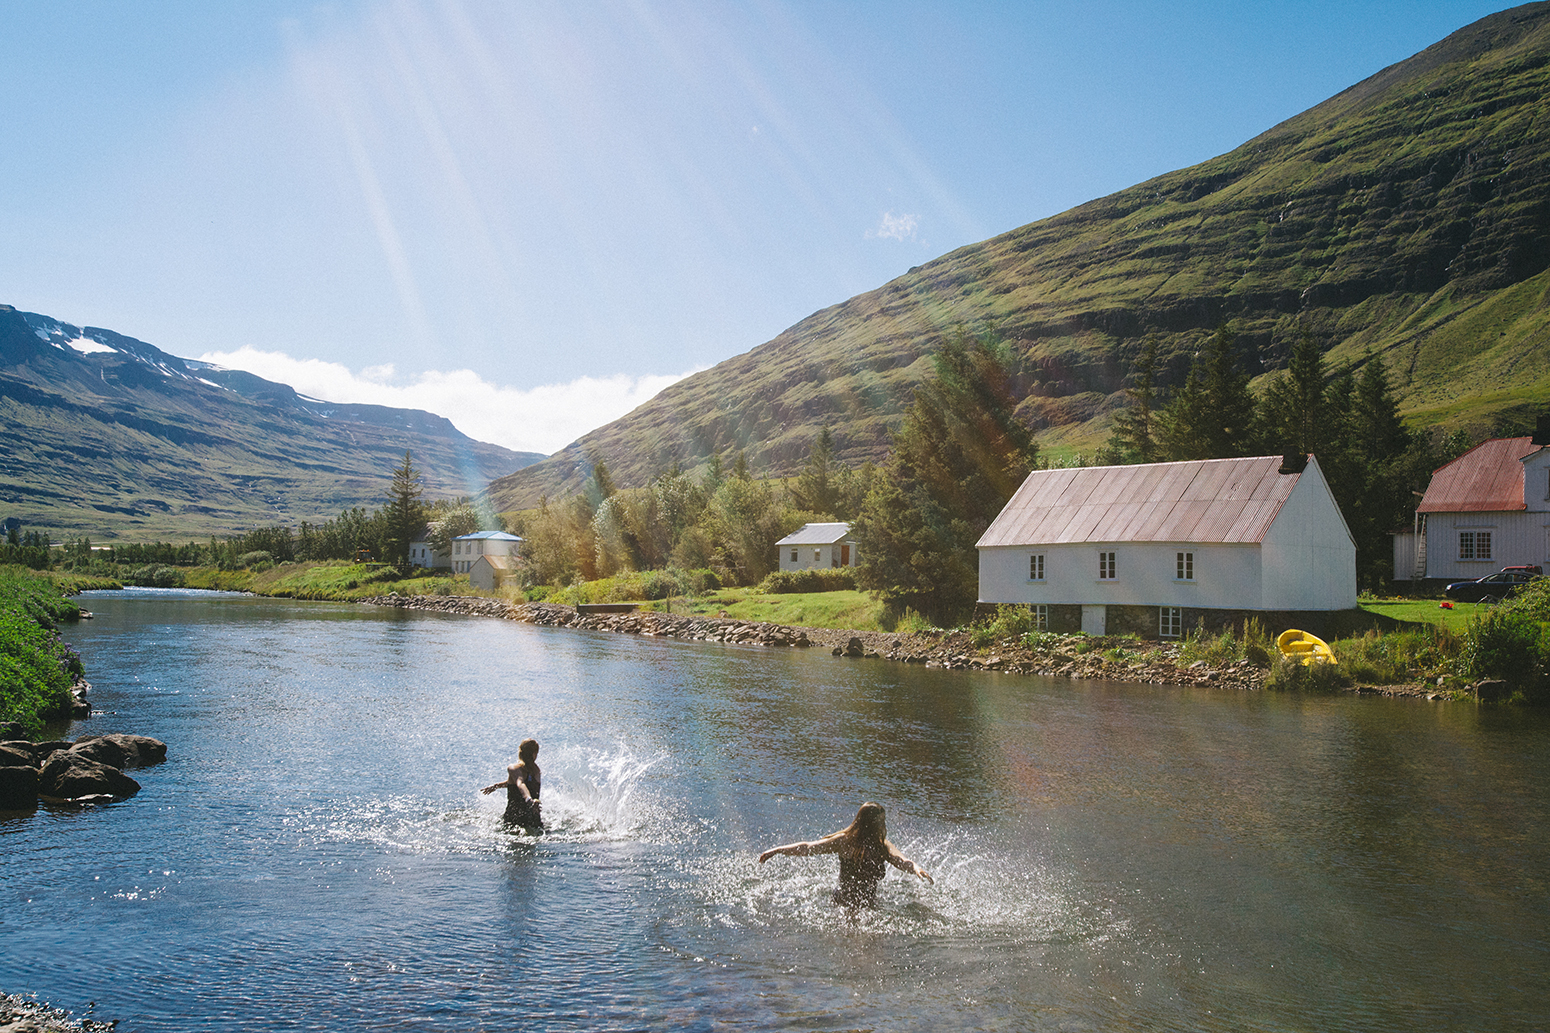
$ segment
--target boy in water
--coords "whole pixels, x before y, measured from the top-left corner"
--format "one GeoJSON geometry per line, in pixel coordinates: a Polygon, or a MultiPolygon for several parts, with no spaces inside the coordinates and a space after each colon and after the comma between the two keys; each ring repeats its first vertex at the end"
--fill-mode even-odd
{"type": "Polygon", "coordinates": [[[537,761],[539,743],[530,738],[522,741],[519,747],[519,760],[507,768],[507,779],[484,788],[480,791],[487,795],[500,788],[507,788],[508,796],[503,820],[530,830],[542,830],[541,806],[539,800],[541,785],[541,773],[537,761]]]}

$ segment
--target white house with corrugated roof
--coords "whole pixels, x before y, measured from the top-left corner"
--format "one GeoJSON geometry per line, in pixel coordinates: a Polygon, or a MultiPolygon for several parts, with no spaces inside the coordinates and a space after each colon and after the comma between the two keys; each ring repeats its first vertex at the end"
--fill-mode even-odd
{"type": "Polygon", "coordinates": [[[1262,457],[1034,471],[979,540],[980,602],[1030,604],[1045,627],[1101,634],[1128,631],[1173,638],[1219,611],[1333,611],[1356,607],[1355,542],[1314,457],[1262,457]]]}
{"type": "Polygon", "coordinates": [[[822,523],[809,523],[776,543],[779,554],[779,569],[783,571],[814,569],[833,569],[857,566],[858,552],[854,541],[850,536],[850,524],[845,522],[826,522],[822,523]]]}
{"type": "Polygon", "coordinates": [[[1402,580],[1439,579],[1449,581],[1476,579],[1510,565],[1534,565],[1550,568],[1550,426],[1532,437],[1488,439],[1434,472],[1417,510],[1414,529],[1394,535],[1395,579],[1402,580]]]}

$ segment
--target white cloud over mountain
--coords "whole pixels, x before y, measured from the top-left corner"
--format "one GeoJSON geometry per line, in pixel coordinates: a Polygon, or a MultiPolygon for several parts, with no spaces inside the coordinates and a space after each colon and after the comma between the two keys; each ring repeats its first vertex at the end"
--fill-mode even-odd
{"type": "Polygon", "coordinates": [[[490,383],[471,370],[426,371],[401,384],[391,363],[353,371],[341,364],[314,359],[299,359],[286,354],[246,346],[230,352],[211,352],[198,357],[200,361],[247,372],[288,385],[303,395],[331,402],[373,404],[430,411],[447,418],[470,437],[516,450],[551,454],[584,434],[632,411],[668,386],[698,370],[672,375],[582,377],[571,382],[521,389],[490,383]]]}

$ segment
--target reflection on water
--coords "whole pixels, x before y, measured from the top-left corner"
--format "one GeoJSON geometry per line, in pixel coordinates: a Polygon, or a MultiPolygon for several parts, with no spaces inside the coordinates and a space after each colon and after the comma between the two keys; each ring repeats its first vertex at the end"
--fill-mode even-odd
{"type": "Polygon", "coordinates": [[[187,593],[130,592],[93,598],[97,619],[69,632],[86,657],[103,713],[75,730],[145,732],[171,743],[168,764],[145,772],[138,798],[100,810],[0,816],[0,983],[149,1030],[480,1028],[1273,1029],[1532,1029],[1540,1024],[1547,960],[1550,721],[1541,713],[1377,700],[1247,694],[943,672],[794,651],[743,649],[531,628],[505,622],[187,593]],[[756,859],[760,849],[842,828],[866,798],[888,806],[890,838],[936,876],[934,886],[890,870],[875,910],[851,915],[829,902],[838,872],[834,857],[756,859]],[[529,734],[542,742],[546,831],[536,836],[501,826],[501,797],[481,797],[529,734]]]}

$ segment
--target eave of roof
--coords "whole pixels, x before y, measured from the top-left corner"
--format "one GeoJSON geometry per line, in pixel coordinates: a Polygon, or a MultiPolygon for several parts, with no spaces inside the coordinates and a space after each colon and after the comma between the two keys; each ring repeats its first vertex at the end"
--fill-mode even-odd
{"type": "Polygon", "coordinates": [[[824,523],[810,523],[778,541],[777,546],[833,544],[840,541],[850,533],[850,524],[843,522],[826,522],[824,523]]]}

